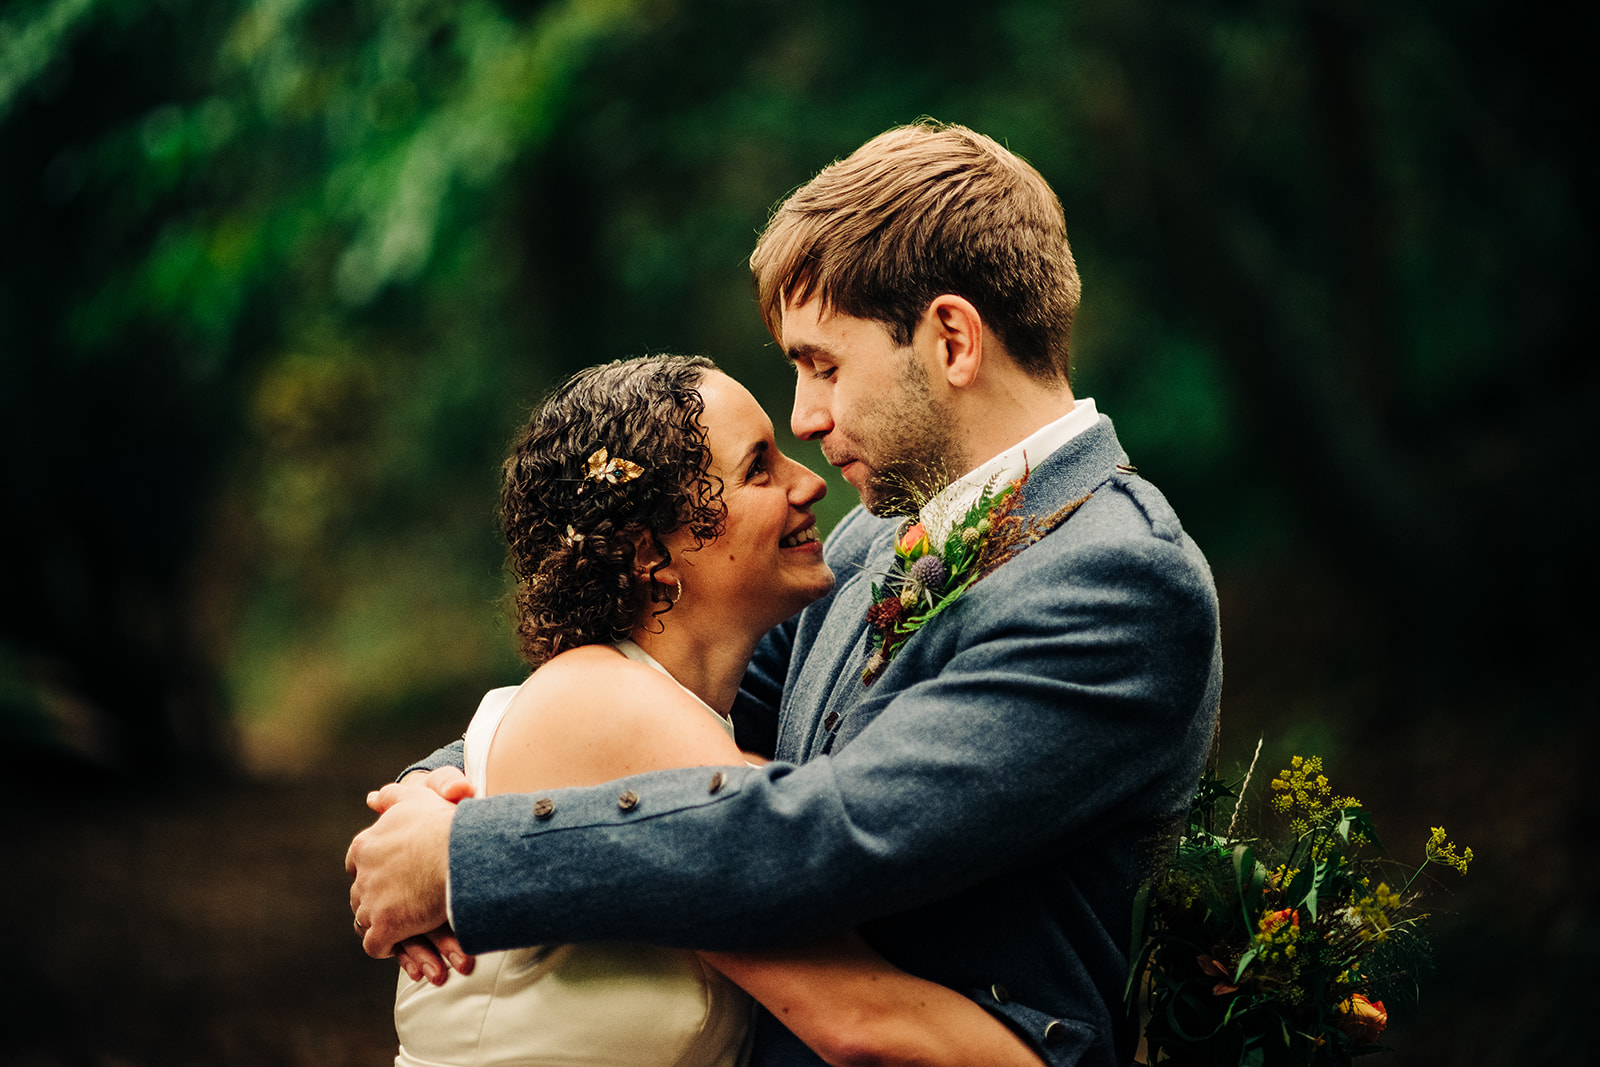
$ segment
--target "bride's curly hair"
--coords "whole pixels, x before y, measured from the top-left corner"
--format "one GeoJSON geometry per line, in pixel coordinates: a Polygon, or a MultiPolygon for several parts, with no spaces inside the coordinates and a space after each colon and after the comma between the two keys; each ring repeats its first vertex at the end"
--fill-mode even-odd
{"type": "Polygon", "coordinates": [[[726,515],[720,479],[707,473],[712,458],[700,417],[705,407],[697,386],[716,365],[702,356],[658,355],[618,361],[584,370],[556,389],[535,410],[505,463],[500,509],[508,550],[508,566],[515,580],[514,611],[519,654],[534,668],[564,649],[626,637],[648,602],[662,605],[651,613],[661,614],[671,609],[670,587],[634,578],[635,545],[641,532],[647,535],[663,560],[651,569],[651,577],[671,559],[662,538],[686,527],[700,545],[720,535],[726,515]],[[619,460],[639,468],[623,467],[615,482],[592,472],[603,464],[619,460]]]}

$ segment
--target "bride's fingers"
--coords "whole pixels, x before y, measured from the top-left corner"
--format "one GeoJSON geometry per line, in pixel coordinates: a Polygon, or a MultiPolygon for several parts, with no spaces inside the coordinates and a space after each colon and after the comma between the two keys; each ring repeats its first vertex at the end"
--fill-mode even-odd
{"type": "Polygon", "coordinates": [[[474,957],[467,955],[461,950],[459,942],[447,926],[442,926],[424,936],[409,938],[395,945],[395,955],[400,966],[413,981],[425,979],[436,985],[443,985],[452,969],[462,974],[470,974],[475,963],[474,957]]]}
{"type": "Polygon", "coordinates": [[[448,925],[442,925],[426,935],[440,956],[446,960],[451,968],[461,974],[471,974],[475,964],[475,957],[465,953],[456,936],[448,925]]]}
{"type": "Polygon", "coordinates": [[[448,975],[448,969],[432,945],[424,937],[413,937],[405,940],[395,946],[397,962],[413,981],[425,979],[436,985],[442,985],[448,975]]]}

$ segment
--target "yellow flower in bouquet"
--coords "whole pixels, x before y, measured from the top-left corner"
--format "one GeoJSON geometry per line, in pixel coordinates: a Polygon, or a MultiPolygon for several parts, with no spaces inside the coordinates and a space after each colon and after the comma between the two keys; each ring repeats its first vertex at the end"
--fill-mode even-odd
{"type": "Polygon", "coordinates": [[[1419,864],[1396,891],[1381,873],[1399,866],[1384,857],[1377,835],[1359,800],[1334,793],[1319,757],[1296,757],[1271,781],[1268,808],[1281,825],[1237,831],[1249,774],[1236,788],[1208,777],[1198,787],[1188,826],[1165,870],[1141,895],[1135,942],[1139,948],[1129,982],[1130,997],[1142,988],[1148,998],[1147,1063],[1217,1067],[1302,1067],[1347,1064],[1353,1057],[1377,1051],[1389,1017],[1380,995],[1401,989],[1427,957],[1414,885],[1423,868],[1435,863],[1465,874],[1473,854],[1450,841],[1443,828],[1433,828],[1419,864]],[[1231,802],[1233,818],[1224,832],[1217,833],[1218,809],[1231,802]]]}

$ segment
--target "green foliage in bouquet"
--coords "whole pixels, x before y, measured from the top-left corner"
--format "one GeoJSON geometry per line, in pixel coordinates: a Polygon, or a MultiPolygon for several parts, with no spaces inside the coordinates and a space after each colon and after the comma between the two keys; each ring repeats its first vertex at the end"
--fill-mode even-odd
{"type": "Polygon", "coordinates": [[[1166,870],[1141,895],[1136,916],[1134,963],[1129,985],[1130,997],[1143,986],[1148,999],[1145,1063],[1223,1067],[1289,1067],[1348,1064],[1353,1057],[1384,1050],[1377,1040],[1388,1022],[1382,998],[1415,986],[1415,976],[1428,959],[1416,882],[1423,869],[1434,863],[1465,874],[1473,852],[1457,849],[1441,827],[1433,829],[1423,848],[1423,864],[1412,869],[1387,858],[1367,813],[1355,798],[1333,794],[1319,757],[1296,757],[1271,783],[1270,824],[1247,834],[1239,825],[1249,773],[1235,788],[1208,776],[1199,786],[1187,827],[1166,870]],[[1226,829],[1215,828],[1232,806],[1226,829]]]}

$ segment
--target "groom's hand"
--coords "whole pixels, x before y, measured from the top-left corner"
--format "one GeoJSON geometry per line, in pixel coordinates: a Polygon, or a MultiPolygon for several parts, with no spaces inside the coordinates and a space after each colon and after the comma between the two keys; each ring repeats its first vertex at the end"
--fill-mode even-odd
{"type": "MultiPolygon", "coordinates": [[[[462,974],[470,974],[475,964],[475,958],[466,954],[449,926],[441,926],[423,936],[407,938],[394,945],[394,955],[402,970],[414,981],[426,980],[435,985],[443,985],[452,969],[462,974]]],[[[453,803],[474,795],[475,790],[462,771],[453,766],[446,766],[430,771],[415,771],[401,779],[401,784],[425,786],[453,803]]],[[[384,794],[381,790],[369,795],[369,804],[381,814],[387,807],[384,794]]]]}
{"type": "Polygon", "coordinates": [[[356,923],[362,932],[364,950],[376,959],[393,956],[398,942],[438,929],[446,923],[445,897],[448,872],[448,841],[454,805],[433,788],[411,782],[389,785],[368,797],[368,805],[380,813],[379,819],[354,839],[346,855],[346,869],[352,879],[350,900],[356,923]]]}

